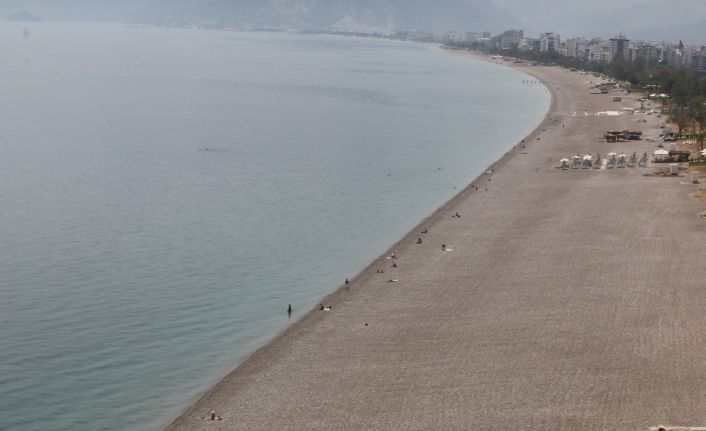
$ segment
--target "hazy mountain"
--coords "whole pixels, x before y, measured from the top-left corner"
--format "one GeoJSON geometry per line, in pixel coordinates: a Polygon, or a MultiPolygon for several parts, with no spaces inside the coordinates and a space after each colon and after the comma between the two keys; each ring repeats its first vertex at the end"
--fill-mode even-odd
{"type": "Polygon", "coordinates": [[[154,23],[191,23],[206,22],[247,27],[274,27],[299,29],[368,31],[373,30],[412,29],[431,30],[501,31],[513,27],[524,28],[526,35],[535,35],[545,31],[559,32],[563,38],[575,36],[609,36],[622,33],[632,39],[664,39],[706,44],[706,1],[702,0],[554,0],[268,0],[0,0],[0,16],[8,16],[23,11],[46,20],[149,22],[154,23]]]}
{"type": "Polygon", "coordinates": [[[135,0],[0,0],[0,16],[10,16],[19,12],[25,12],[40,17],[46,21],[125,21],[137,16],[138,11],[144,7],[145,1],[135,0]]]}
{"type": "Polygon", "coordinates": [[[0,13],[8,14],[23,9],[49,20],[110,20],[172,23],[177,22],[217,22],[231,25],[277,27],[323,30],[388,30],[399,29],[489,31],[498,31],[519,25],[520,21],[510,13],[500,8],[491,0],[120,0],[1,0],[0,13]]]}
{"type": "Polygon", "coordinates": [[[143,18],[155,20],[210,20],[231,24],[282,27],[306,29],[360,30],[382,30],[405,29],[440,30],[450,29],[461,30],[499,30],[519,24],[519,20],[490,1],[486,0],[198,0],[158,0],[143,11],[143,18]]]}
{"type": "Polygon", "coordinates": [[[29,12],[25,11],[18,11],[8,15],[5,19],[9,21],[13,21],[34,22],[41,21],[41,19],[35,15],[29,12]]]}

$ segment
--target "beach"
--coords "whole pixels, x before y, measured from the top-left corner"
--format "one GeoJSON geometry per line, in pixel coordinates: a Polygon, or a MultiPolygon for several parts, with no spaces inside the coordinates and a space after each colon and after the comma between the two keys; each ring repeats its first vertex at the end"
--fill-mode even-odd
{"type": "MultiPolygon", "coordinates": [[[[390,430],[463,429],[646,429],[659,424],[706,425],[704,348],[706,335],[706,293],[700,267],[704,254],[704,203],[689,195],[699,189],[686,176],[668,177],[644,176],[654,168],[589,169],[558,170],[558,160],[578,153],[643,152],[656,149],[645,137],[656,136],[660,119],[645,115],[598,116],[593,114],[617,108],[609,94],[591,95],[587,77],[556,67],[511,65],[544,81],[554,97],[544,122],[473,183],[419,225],[351,281],[350,289],[342,287],[321,301],[330,311],[315,309],[257,351],[174,421],[167,430],[378,429],[390,430]],[[644,140],[603,144],[599,139],[607,130],[642,130],[644,140]],[[224,419],[216,422],[202,419],[213,410],[224,419]]],[[[621,106],[635,106],[627,97],[621,106]]]]}

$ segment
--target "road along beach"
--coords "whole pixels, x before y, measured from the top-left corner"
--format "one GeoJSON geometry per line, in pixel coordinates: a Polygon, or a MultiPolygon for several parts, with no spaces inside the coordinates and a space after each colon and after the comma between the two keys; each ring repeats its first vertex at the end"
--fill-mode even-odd
{"type": "Polygon", "coordinates": [[[615,108],[610,95],[589,94],[589,78],[557,67],[516,66],[548,84],[554,99],[545,122],[476,180],[351,281],[350,290],[342,288],[321,301],[329,311],[314,310],[247,359],[167,428],[171,430],[375,429],[390,430],[465,429],[648,429],[659,424],[706,425],[706,360],[706,284],[701,273],[706,236],[703,218],[704,203],[690,197],[696,188],[683,177],[644,176],[651,169],[557,169],[559,159],[579,153],[644,152],[655,148],[647,141],[603,143],[598,140],[608,130],[640,129],[644,136],[656,135],[659,121],[652,116],[595,114],[615,108]],[[202,419],[213,410],[224,420],[214,422],[202,419]]]}

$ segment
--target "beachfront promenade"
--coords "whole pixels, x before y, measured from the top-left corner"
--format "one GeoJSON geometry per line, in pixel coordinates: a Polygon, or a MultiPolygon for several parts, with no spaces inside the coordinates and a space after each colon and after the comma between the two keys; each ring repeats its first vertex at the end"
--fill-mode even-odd
{"type": "Polygon", "coordinates": [[[351,291],[340,290],[323,301],[332,311],[314,311],[257,352],[168,428],[172,430],[641,430],[660,424],[706,426],[706,284],[702,268],[706,253],[706,222],[698,216],[706,206],[689,195],[697,188],[685,178],[646,177],[653,169],[557,170],[558,159],[580,152],[645,152],[656,147],[648,141],[605,144],[597,140],[608,129],[641,129],[644,137],[655,136],[658,120],[652,116],[587,116],[583,114],[617,108],[610,95],[589,95],[586,77],[557,68],[535,67],[526,69],[552,86],[554,102],[546,121],[520,146],[492,167],[495,171],[474,181],[479,190],[468,188],[393,247],[398,268],[383,256],[352,281],[351,291]],[[201,419],[213,409],[225,420],[212,422],[201,419]],[[638,118],[648,118],[648,124],[636,123],[638,118]]]}

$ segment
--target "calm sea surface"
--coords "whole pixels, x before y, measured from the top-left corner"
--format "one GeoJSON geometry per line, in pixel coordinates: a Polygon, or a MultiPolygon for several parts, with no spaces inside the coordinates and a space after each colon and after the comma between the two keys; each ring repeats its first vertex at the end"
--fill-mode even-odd
{"type": "Polygon", "coordinates": [[[0,430],[158,430],[256,348],[288,325],[286,305],[292,303],[294,321],[457,192],[538,124],[548,108],[549,96],[543,87],[521,85],[526,76],[507,68],[468,59],[409,43],[334,37],[100,26],[2,23],[0,33],[0,430]]]}

